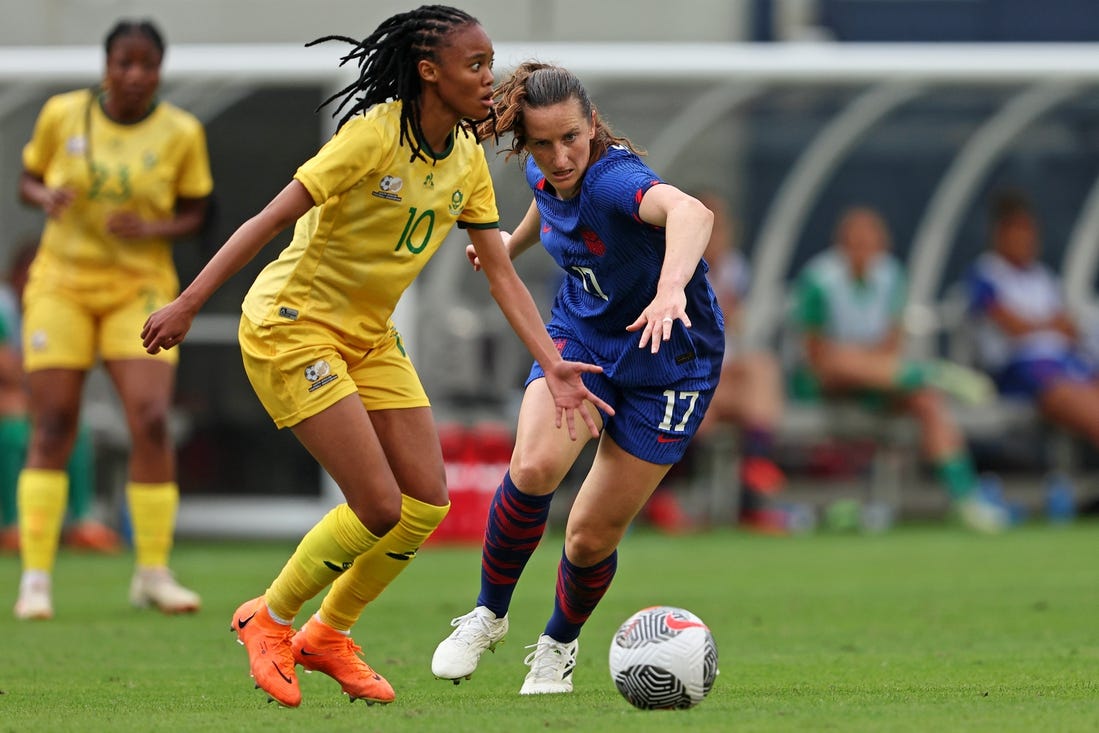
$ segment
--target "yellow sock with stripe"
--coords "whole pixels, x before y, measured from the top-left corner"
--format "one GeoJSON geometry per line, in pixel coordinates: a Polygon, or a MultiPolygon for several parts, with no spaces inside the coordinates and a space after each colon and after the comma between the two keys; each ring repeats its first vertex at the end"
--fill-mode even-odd
{"type": "Polygon", "coordinates": [[[410,563],[421,546],[447,515],[450,505],[442,506],[431,505],[403,495],[401,519],[397,526],[383,537],[374,547],[356,559],[354,565],[338,578],[322,603],[319,613],[320,620],[335,629],[342,631],[349,630],[359,618],[366,605],[377,597],[410,563]]]}
{"type": "Polygon", "coordinates": [[[292,621],[306,601],[312,598],[322,589],[352,568],[355,560],[375,546],[379,539],[362,524],[347,504],[341,504],[330,511],[306,534],[289,560],[265,594],[265,599],[271,614],[282,620],[292,621]]]}
{"type": "Polygon", "coordinates": [[[19,522],[19,533],[23,570],[53,571],[60,538],[60,532],[66,509],[69,480],[66,471],[26,468],[20,472],[17,487],[17,502],[19,522]]]}
{"type": "Polygon", "coordinates": [[[176,482],[152,483],[131,482],[125,487],[133,535],[136,563],[140,567],[167,567],[170,552],[173,545],[175,524],[179,501],[179,490],[176,482]]]}

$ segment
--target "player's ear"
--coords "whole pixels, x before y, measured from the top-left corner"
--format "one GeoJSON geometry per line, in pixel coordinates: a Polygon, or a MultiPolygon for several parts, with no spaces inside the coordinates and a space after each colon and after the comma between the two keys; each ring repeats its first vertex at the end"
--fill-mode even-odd
{"type": "Polygon", "coordinates": [[[417,67],[420,78],[425,81],[435,83],[438,79],[438,70],[436,65],[433,61],[426,59],[421,59],[418,63],[417,67]]]}

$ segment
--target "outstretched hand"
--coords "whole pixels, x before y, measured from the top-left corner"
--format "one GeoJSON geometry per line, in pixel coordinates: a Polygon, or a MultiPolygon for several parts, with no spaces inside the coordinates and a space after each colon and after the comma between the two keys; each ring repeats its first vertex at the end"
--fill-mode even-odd
{"type": "Polygon", "coordinates": [[[675,320],[682,321],[685,327],[690,328],[692,324],[685,311],[686,299],[682,289],[672,295],[664,296],[660,294],[650,303],[633,323],[626,327],[627,331],[641,331],[641,337],[638,345],[640,349],[650,344],[651,353],[657,353],[662,342],[670,340],[675,320]]]}
{"type": "Polygon", "coordinates": [[[556,405],[556,427],[561,428],[563,418],[571,439],[576,441],[575,414],[579,412],[593,438],[598,438],[600,427],[584,403],[590,402],[608,415],[614,415],[614,409],[585,386],[581,378],[583,373],[602,373],[602,368],[596,365],[579,362],[560,361],[550,369],[545,370],[548,387],[556,405]]]}
{"type": "Polygon", "coordinates": [[[195,314],[177,299],[152,313],[145,322],[141,335],[145,349],[150,354],[156,354],[162,349],[169,349],[181,343],[190,329],[195,314]]]}

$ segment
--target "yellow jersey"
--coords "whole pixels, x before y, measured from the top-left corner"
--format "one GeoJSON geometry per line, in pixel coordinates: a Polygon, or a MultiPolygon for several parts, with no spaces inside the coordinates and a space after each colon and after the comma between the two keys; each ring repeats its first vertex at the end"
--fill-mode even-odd
{"type": "Polygon", "coordinates": [[[126,274],[145,275],[174,270],[169,240],[160,238],[126,241],[107,232],[106,220],[116,211],[130,211],[147,220],[164,220],[173,217],[177,198],[206,198],[213,187],[203,127],[193,115],[168,103],[159,101],[150,113],[138,122],[123,125],[104,114],[97,91],[86,89],[52,96],[41,109],[31,139],[23,149],[23,166],[28,172],[41,177],[49,188],[70,188],[77,196],[59,218],[48,218],[40,241],[40,256],[66,272],[55,273],[65,285],[96,287],[110,282],[94,282],[126,274]],[[87,267],[81,280],[81,267],[87,267]]]}
{"type": "Polygon", "coordinates": [[[298,220],[291,243],[258,276],[242,304],[245,316],[258,325],[305,320],[321,323],[349,344],[369,349],[389,333],[391,315],[400,297],[437,250],[455,224],[473,228],[496,228],[500,220],[483,148],[470,136],[456,129],[446,150],[435,153],[424,148],[426,160],[410,159],[411,149],[399,144],[401,102],[387,102],[349,120],[294,176],[308,191],[317,205],[298,220]]]}

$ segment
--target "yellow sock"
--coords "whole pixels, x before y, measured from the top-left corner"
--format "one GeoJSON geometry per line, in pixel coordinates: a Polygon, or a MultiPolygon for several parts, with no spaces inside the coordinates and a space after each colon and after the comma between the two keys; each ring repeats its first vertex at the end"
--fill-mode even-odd
{"type": "Polygon", "coordinates": [[[265,597],[270,612],[283,620],[292,621],[304,603],[352,567],[355,559],[375,546],[379,539],[364,527],[347,504],[341,504],[330,511],[305,535],[292,556],[266,592],[265,597]]]}
{"type": "Polygon", "coordinates": [[[23,569],[52,572],[56,557],[61,527],[66,509],[69,479],[65,471],[25,468],[20,473],[17,486],[17,500],[19,523],[19,532],[23,569]]]}
{"type": "Polygon", "coordinates": [[[126,489],[137,566],[142,567],[167,567],[170,552],[172,548],[179,497],[178,485],[174,482],[156,483],[129,482],[126,489]]]}
{"type": "Polygon", "coordinates": [[[403,495],[401,520],[395,528],[388,533],[371,549],[356,559],[354,565],[338,578],[322,603],[320,610],[321,621],[336,629],[343,631],[349,630],[359,618],[366,605],[377,597],[410,563],[423,543],[447,515],[450,505],[438,506],[427,504],[403,495]]]}

